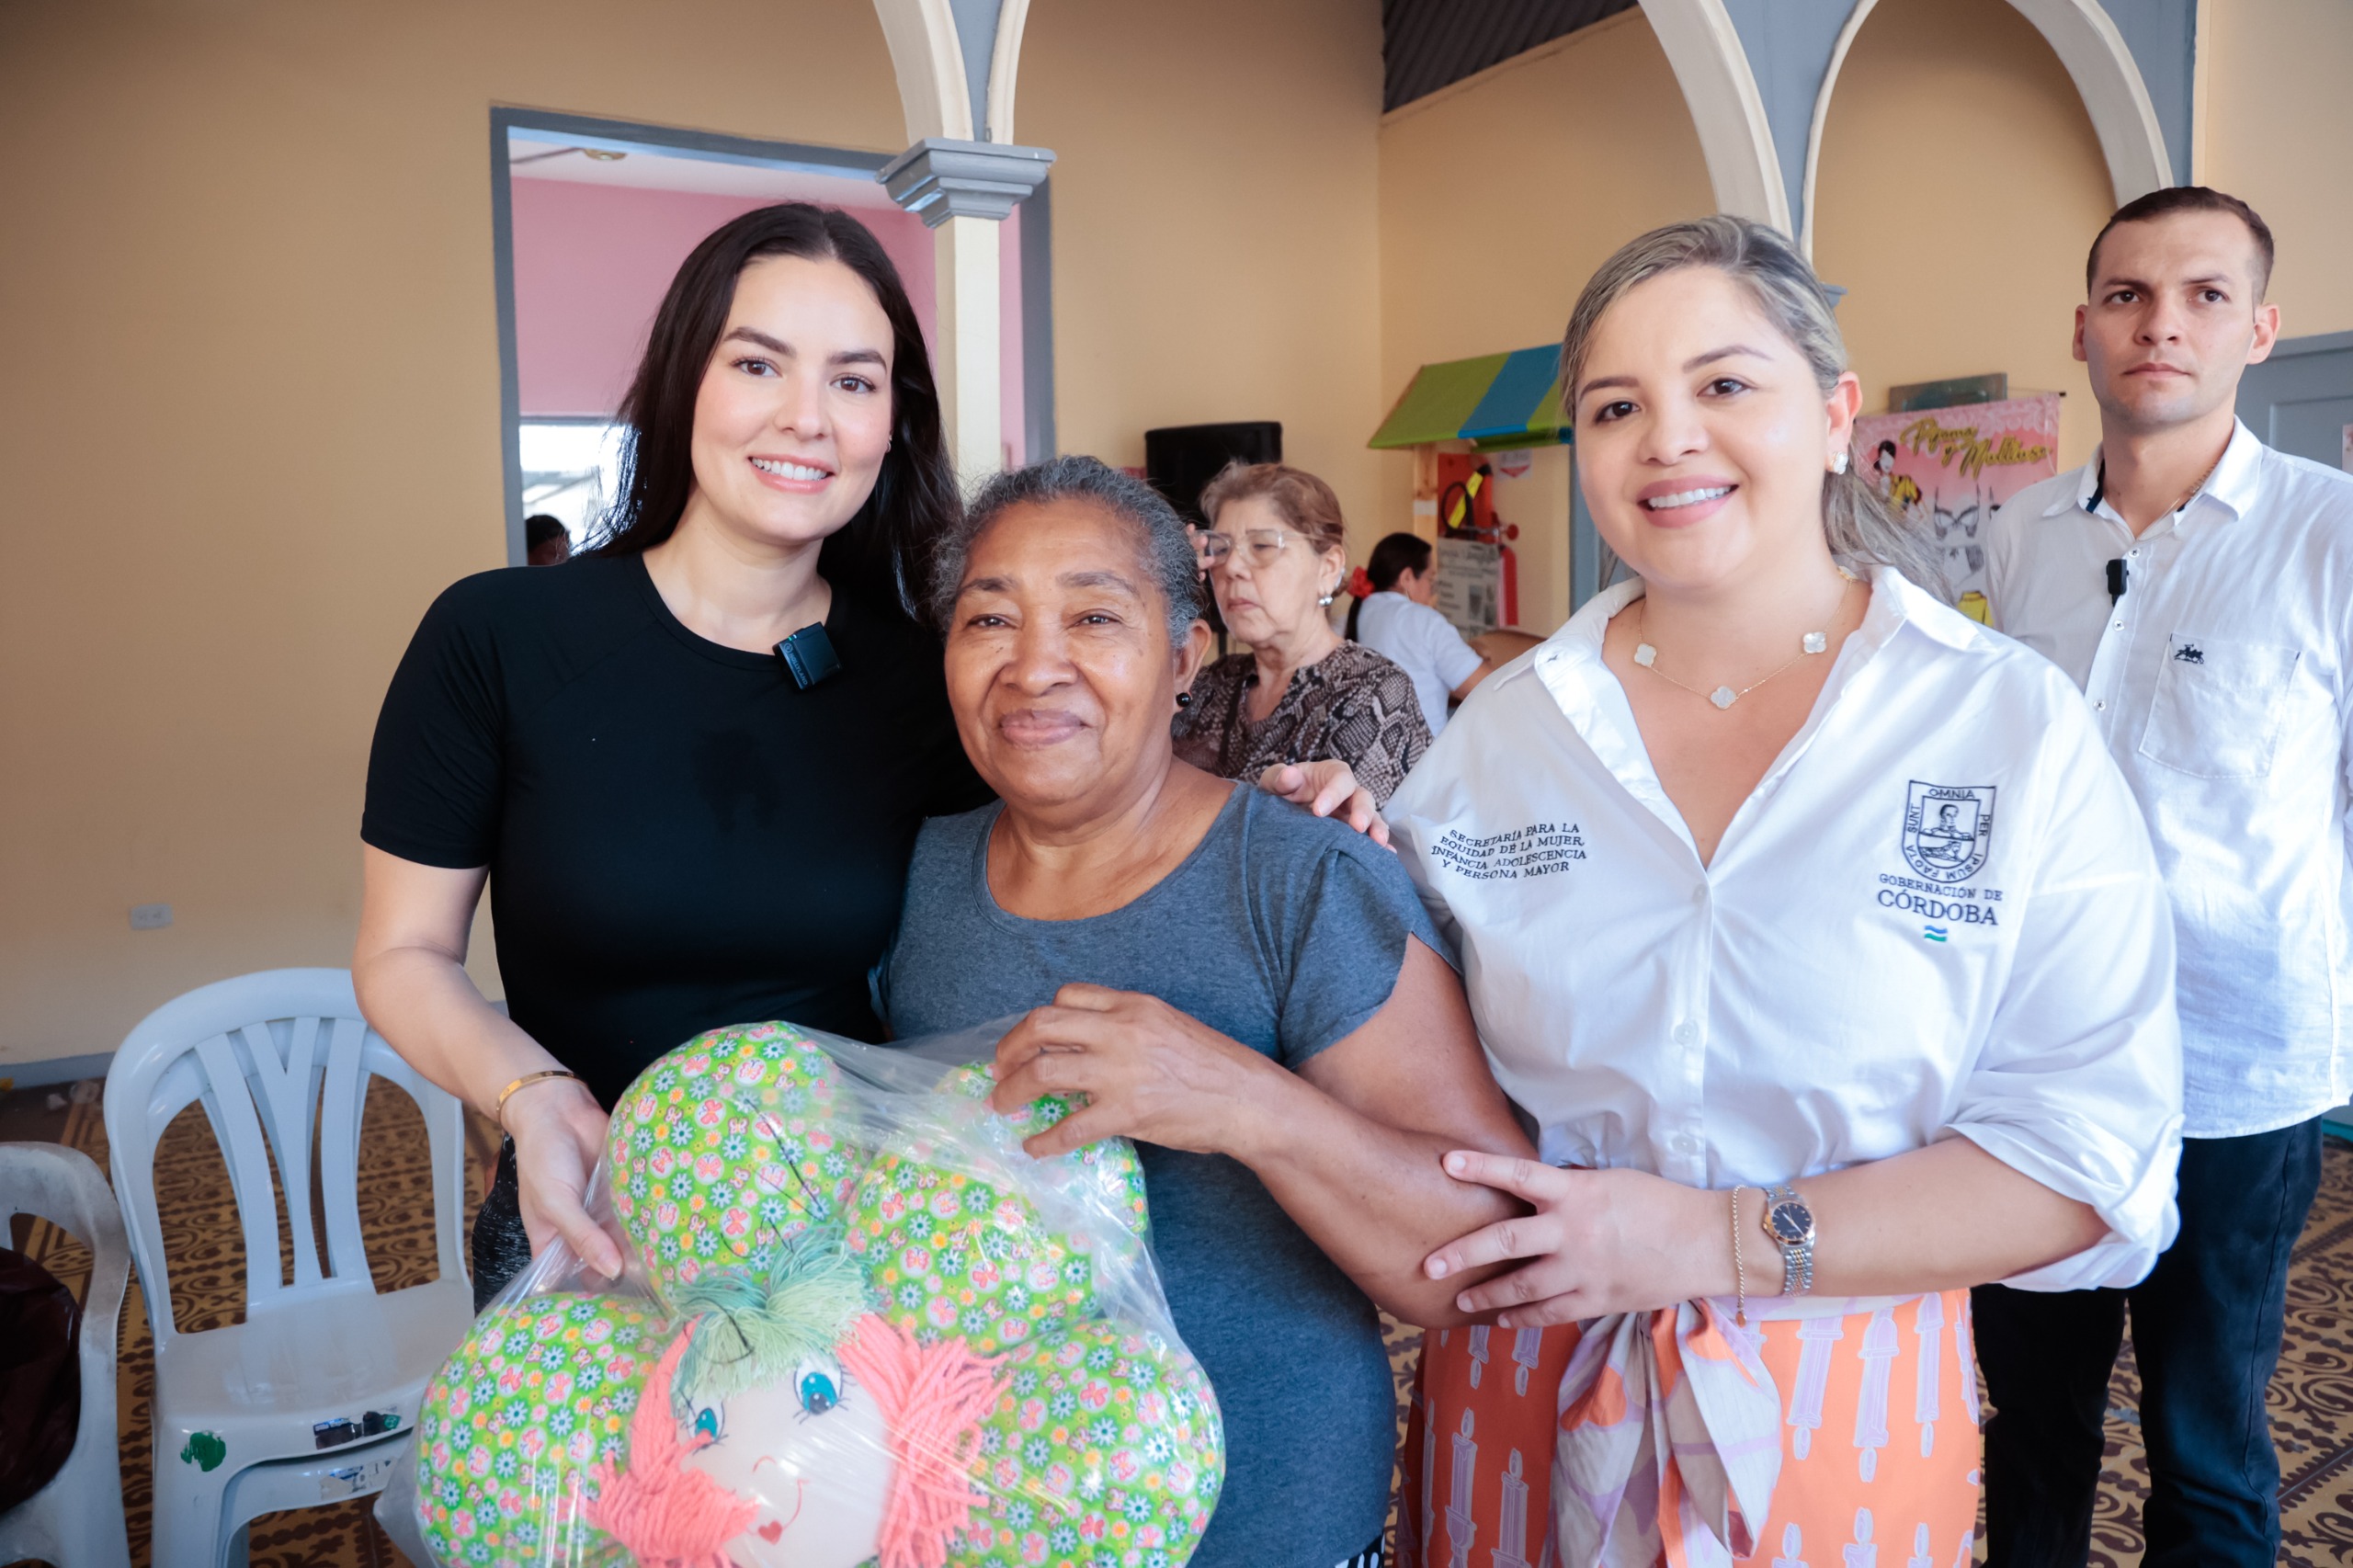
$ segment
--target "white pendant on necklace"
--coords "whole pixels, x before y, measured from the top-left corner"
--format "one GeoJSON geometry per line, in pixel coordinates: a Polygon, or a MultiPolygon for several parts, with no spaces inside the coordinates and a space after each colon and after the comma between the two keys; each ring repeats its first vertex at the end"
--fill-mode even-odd
{"type": "Polygon", "coordinates": [[[1640,666],[1647,668],[1654,666],[1656,656],[1656,652],[1654,646],[1645,642],[1640,642],[1633,653],[1634,662],[1640,666]]]}
{"type": "Polygon", "coordinates": [[[1826,651],[1826,634],[1819,631],[1804,633],[1802,640],[1802,653],[1809,654],[1817,654],[1826,651]]]}
{"type": "Polygon", "coordinates": [[[1721,686],[1710,694],[1709,700],[1720,710],[1726,710],[1733,704],[1739,695],[1727,686],[1721,686]]]}

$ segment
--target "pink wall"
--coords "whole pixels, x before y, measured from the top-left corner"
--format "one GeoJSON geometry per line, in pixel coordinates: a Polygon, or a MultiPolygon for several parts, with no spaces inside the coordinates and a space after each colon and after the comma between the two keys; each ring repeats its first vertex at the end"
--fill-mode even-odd
{"type": "MultiPolygon", "coordinates": [[[[767,199],[517,177],[511,183],[520,412],[526,417],[610,415],[641,355],[651,321],[677,267],[707,233],[767,199]]],[[[861,208],[854,214],[875,233],[903,276],[928,345],[936,342],[936,271],[933,236],[913,214],[861,208]]],[[[1004,225],[1004,415],[1007,440],[1020,456],[1022,392],[1018,235],[1017,222],[1004,225]]]]}

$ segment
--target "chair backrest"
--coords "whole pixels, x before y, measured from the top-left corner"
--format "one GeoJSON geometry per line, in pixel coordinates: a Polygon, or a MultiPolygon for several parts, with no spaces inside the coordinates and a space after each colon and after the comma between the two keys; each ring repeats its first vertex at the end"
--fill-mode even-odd
{"type": "Polygon", "coordinates": [[[131,1259],[124,1224],[105,1175],[87,1155],[61,1145],[43,1142],[0,1142],[0,1228],[18,1213],[36,1215],[81,1240],[92,1254],[92,1269],[82,1297],[78,1355],[85,1402],[97,1391],[114,1387],[116,1335],[131,1259]]]}
{"type": "Polygon", "coordinates": [[[462,1278],[463,1112],[459,1101],[425,1080],[364,1022],[346,969],[288,969],[244,975],[198,988],[157,1008],[130,1032],[109,1068],[104,1104],[114,1179],[160,1354],[176,1335],[153,1173],[156,1143],[172,1119],[189,1104],[200,1101],[230,1176],[246,1259],[246,1312],[295,1306],[307,1298],[374,1290],[358,1221],[357,1176],[360,1126],[369,1076],[384,1077],[406,1091],[423,1113],[429,1142],[438,1269],[442,1278],[462,1278]],[[288,1217],[293,1278],[280,1278],[281,1239],[271,1176],[273,1155],[288,1217]],[[327,1256],[320,1257],[312,1200],[314,1152],[327,1256]]]}

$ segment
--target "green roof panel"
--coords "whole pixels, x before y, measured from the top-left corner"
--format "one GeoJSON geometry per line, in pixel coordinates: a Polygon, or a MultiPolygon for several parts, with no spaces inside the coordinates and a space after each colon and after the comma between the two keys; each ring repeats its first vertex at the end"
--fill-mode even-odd
{"type": "Polygon", "coordinates": [[[1406,448],[1456,438],[1509,358],[1506,353],[1423,366],[1369,444],[1375,449],[1406,448]]]}
{"type": "Polygon", "coordinates": [[[1569,433],[1561,424],[1556,376],[1558,345],[1546,345],[1532,348],[1423,366],[1369,444],[1373,449],[1406,448],[1455,439],[1470,440],[1483,450],[1566,442],[1569,433]]]}

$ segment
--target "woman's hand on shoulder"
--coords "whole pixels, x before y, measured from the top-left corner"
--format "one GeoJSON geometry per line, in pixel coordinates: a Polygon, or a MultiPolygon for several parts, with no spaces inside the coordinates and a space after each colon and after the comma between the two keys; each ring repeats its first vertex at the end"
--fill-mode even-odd
{"type": "Polygon", "coordinates": [[[526,1085],[509,1099],[502,1116],[506,1132],[515,1142],[519,1209],[535,1258],[559,1236],[580,1262],[608,1278],[617,1278],[622,1270],[622,1254],[617,1241],[587,1213],[585,1206],[590,1175],[603,1153],[608,1118],[584,1085],[569,1078],[526,1085]]]}
{"type": "Polygon", "coordinates": [[[1385,847],[1391,846],[1390,833],[1370,791],[1358,785],[1347,762],[1336,759],[1324,759],[1304,763],[1279,765],[1267,768],[1258,778],[1258,787],[1279,797],[1305,806],[1318,817],[1335,817],[1385,847]]]}
{"type": "Polygon", "coordinates": [[[1084,1098],[1080,1108],[1051,1129],[1026,1140],[1024,1147],[1034,1157],[1050,1157],[1117,1134],[1192,1153],[1225,1153],[1253,1106],[1252,1087],[1267,1083],[1269,1072],[1288,1083],[1290,1075],[1260,1055],[1154,996],[1075,983],[1060,988],[1052,1004],[1031,1011],[998,1042],[995,1062],[997,1084],[991,1104],[1001,1112],[1016,1112],[1044,1094],[1084,1098]]]}
{"type": "MultiPolygon", "coordinates": [[[[1459,1150],[1447,1154],[1443,1166],[1450,1176],[1517,1196],[1535,1210],[1470,1233],[1429,1256],[1424,1272],[1436,1280],[1502,1262],[1525,1259],[1521,1267],[1460,1291],[1455,1303],[1465,1313],[1500,1311],[1499,1327],[1541,1327],[1628,1311],[1654,1310],[1697,1296],[1723,1294],[1732,1237],[1727,1195],[1695,1189],[1633,1169],[1569,1170],[1526,1159],[1459,1150]]],[[[1752,1295],[1779,1287],[1779,1264],[1760,1233],[1750,1254],[1752,1295]]]]}

